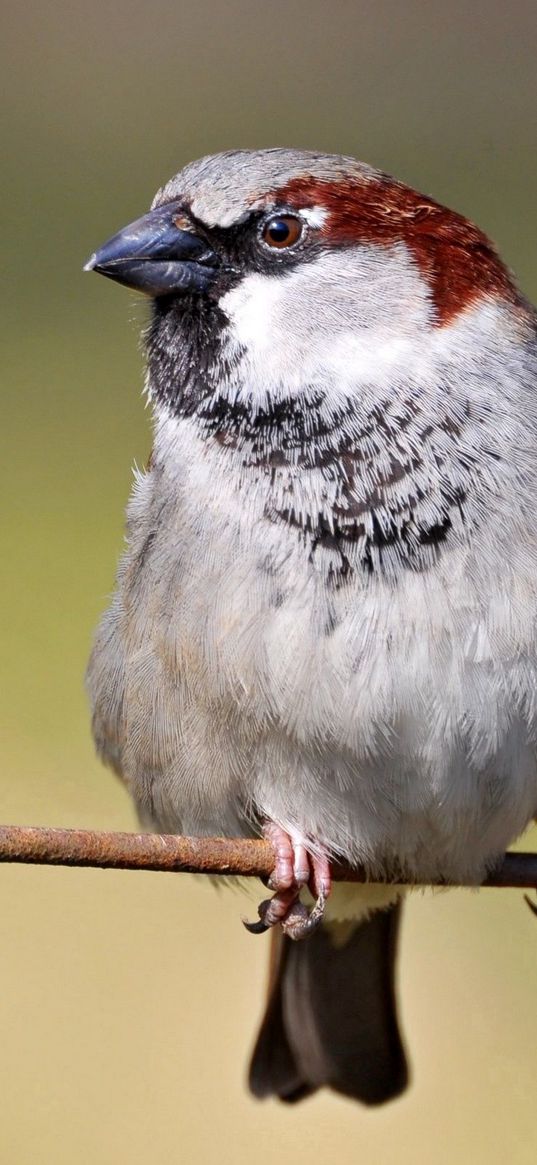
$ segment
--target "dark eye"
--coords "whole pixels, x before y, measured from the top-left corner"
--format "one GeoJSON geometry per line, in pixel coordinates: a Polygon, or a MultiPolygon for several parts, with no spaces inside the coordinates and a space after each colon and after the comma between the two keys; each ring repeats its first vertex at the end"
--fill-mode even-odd
{"type": "Polygon", "coordinates": [[[280,249],[291,247],[299,241],[303,231],[303,224],[299,218],[289,215],[283,216],[276,216],[270,219],[264,224],[261,235],[263,241],[267,246],[280,249]]]}

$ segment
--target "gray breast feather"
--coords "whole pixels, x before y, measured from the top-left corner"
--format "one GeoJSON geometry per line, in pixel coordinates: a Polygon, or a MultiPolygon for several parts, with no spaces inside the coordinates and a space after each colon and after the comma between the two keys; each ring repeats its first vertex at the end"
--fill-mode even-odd
{"type": "Polygon", "coordinates": [[[87,675],[99,753],[126,779],[144,822],[159,829],[198,833],[250,833],[264,815],[308,834],[331,852],[369,863],[371,870],[401,867],[421,878],[451,873],[454,878],[473,877],[522,830],[537,808],[535,618],[537,603],[535,561],[522,544],[508,558],[500,548],[474,556],[458,546],[444,556],[434,571],[406,572],[397,587],[375,576],[329,592],[294,531],[266,520],[263,491],[235,480],[224,449],[203,447],[192,422],[175,423],[173,471],[165,473],[160,462],[138,482],[129,511],[129,545],[120,569],[116,596],[98,631],[87,675]]]}

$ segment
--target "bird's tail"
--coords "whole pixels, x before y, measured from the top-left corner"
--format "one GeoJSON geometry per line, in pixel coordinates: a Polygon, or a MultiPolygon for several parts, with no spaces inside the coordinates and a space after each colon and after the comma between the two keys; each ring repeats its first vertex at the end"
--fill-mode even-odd
{"type": "Polygon", "coordinates": [[[408,1080],[407,1061],[397,1021],[394,972],[401,903],[396,903],[358,923],[342,946],[334,940],[338,934],[323,926],[302,942],[294,942],[281,934],[275,935],[269,1000],[250,1066],[249,1083],[252,1093],[259,1098],[275,1095],[286,1102],[294,1102],[324,1086],[373,1106],[397,1097],[404,1089],[408,1080]]]}

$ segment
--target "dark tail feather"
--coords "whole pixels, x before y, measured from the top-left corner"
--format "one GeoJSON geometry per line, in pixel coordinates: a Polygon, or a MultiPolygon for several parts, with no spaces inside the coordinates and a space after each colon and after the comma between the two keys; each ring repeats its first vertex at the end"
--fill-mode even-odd
{"type": "Polygon", "coordinates": [[[371,1106],[395,1098],[408,1083],[408,1069],[397,1021],[394,976],[396,949],[401,903],[385,910],[378,911],[355,928],[343,946],[334,945],[328,928],[321,928],[302,942],[294,942],[280,935],[278,939],[279,948],[272,969],[269,1002],[251,1061],[249,1080],[251,1091],[259,1098],[274,1095],[288,1102],[297,1101],[324,1085],[371,1106]]]}

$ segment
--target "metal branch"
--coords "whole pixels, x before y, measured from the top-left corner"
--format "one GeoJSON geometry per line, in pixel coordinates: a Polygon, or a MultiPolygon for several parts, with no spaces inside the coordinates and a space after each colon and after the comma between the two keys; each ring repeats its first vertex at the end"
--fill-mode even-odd
{"type": "MultiPolygon", "coordinates": [[[[222,838],[206,837],[194,838],[166,835],[102,832],[40,827],[0,826],[0,862],[194,873],[217,875],[238,875],[244,877],[269,877],[274,865],[274,853],[269,842],[259,839],[222,838]]],[[[537,888],[537,853],[508,853],[481,884],[492,887],[537,888]]],[[[370,880],[363,869],[351,867],[344,863],[335,863],[332,874],[336,881],[363,882],[370,880]]],[[[409,880],[398,878],[398,884],[405,884],[409,880]]]]}

